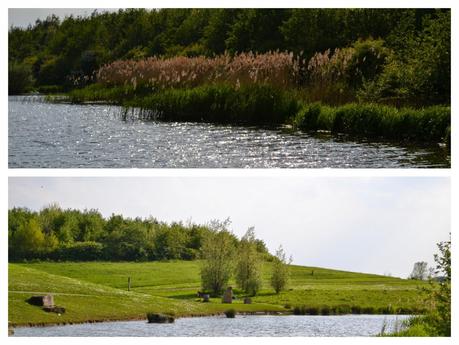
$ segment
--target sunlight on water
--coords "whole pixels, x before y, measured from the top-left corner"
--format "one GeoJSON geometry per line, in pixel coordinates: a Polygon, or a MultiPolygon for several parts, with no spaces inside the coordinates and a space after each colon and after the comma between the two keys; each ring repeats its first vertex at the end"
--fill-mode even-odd
{"type": "Polygon", "coordinates": [[[449,167],[449,160],[435,148],[418,148],[412,149],[391,144],[371,144],[362,142],[346,141],[330,136],[313,136],[302,133],[287,133],[279,129],[269,129],[194,123],[147,122],[136,120],[123,121],[121,117],[122,111],[120,107],[101,105],[83,105],[53,104],[42,102],[40,97],[9,97],[9,168],[130,168],[268,168],[272,167],[293,168],[387,168],[410,167],[449,167]]]}

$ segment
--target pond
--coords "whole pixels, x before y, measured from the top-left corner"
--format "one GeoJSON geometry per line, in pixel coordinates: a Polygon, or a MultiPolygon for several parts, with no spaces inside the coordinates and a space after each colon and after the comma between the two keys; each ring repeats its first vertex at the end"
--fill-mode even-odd
{"type": "Polygon", "coordinates": [[[353,315],[331,316],[269,316],[239,315],[233,319],[229,319],[224,316],[212,317],[180,318],[172,324],[149,324],[145,321],[107,322],[101,323],[90,323],[73,325],[42,327],[27,327],[15,329],[15,336],[152,336],[164,337],[171,336],[341,336],[373,336],[379,334],[384,326],[387,333],[401,327],[401,322],[410,316],[382,315],[353,315]]]}
{"type": "Polygon", "coordinates": [[[371,168],[450,167],[449,158],[440,147],[409,147],[388,143],[371,143],[363,141],[353,141],[330,135],[312,135],[304,133],[294,133],[281,128],[260,128],[200,123],[186,123],[131,120],[123,120],[121,107],[102,105],[75,105],[44,102],[42,97],[11,97],[9,99],[9,168],[273,168],[371,168]]]}

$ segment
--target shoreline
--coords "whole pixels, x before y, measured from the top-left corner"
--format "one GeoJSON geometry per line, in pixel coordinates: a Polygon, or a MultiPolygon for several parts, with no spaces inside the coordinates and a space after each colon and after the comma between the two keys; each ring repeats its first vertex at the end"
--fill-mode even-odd
{"type": "MultiPolygon", "coordinates": [[[[308,134],[314,136],[326,136],[346,141],[355,141],[359,143],[389,144],[406,147],[434,149],[444,153],[446,156],[450,156],[450,134],[449,125],[444,131],[444,135],[435,139],[421,138],[418,133],[413,137],[392,137],[385,134],[377,134],[361,133],[355,130],[354,127],[362,127],[362,123],[353,123],[344,128],[342,123],[346,117],[339,114],[340,120],[334,121],[336,115],[332,115],[332,119],[322,119],[323,123],[319,125],[320,119],[313,108],[317,106],[323,108],[322,112],[342,112],[342,108],[351,107],[363,108],[384,106],[386,110],[395,108],[397,113],[405,109],[412,113],[407,116],[430,109],[431,107],[418,109],[410,108],[403,108],[399,109],[394,107],[369,103],[349,103],[337,106],[329,106],[318,103],[306,104],[295,114],[294,118],[288,118],[281,122],[253,122],[217,120],[203,118],[199,119],[178,119],[174,117],[157,116],[156,111],[149,107],[144,107],[142,97],[138,98],[136,103],[124,100],[111,101],[107,99],[100,99],[96,100],[84,99],[74,100],[70,93],[65,95],[35,94],[10,95],[14,97],[43,97],[44,103],[89,106],[93,105],[110,106],[124,108],[128,111],[133,110],[139,113],[131,116],[140,120],[149,121],[189,123],[201,123],[219,125],[226,125],[238,127],[277,129],[284,131],[289,134],[308,134]],[[339,122],[338,126],[334,122],[339,122]]],[[[450,106],[441,106],[436,107],[449,108],[450,106]]],[[[350,117],[351,122],[355,121],[350,117]]]]}
{"type": "MultiPolygon", "coordinates": [[[[9,322],[9,327],[13,328],[22,328],[45,327],[62,326],[84,324],[88,324],[110,322],[137,321],[145,320],[147,323],[147,316],[143,317],[121,318],[96,319],[83,321],[75,321],[53,322],[48,323],[44,322],[34,323],[17,324],[9,322]]],[[[237,312],[237,315],[252,315],[257,316],[274,315],[278,316],[291,315],[295,315],[291,312],[269,311],[255,311],[253,312],[237,312]]],[[[175,319],[188,318],[208,317],[221,316],[225,315],[224,312],[219,312],[217,313],[189,314],[186,314],[178,316],[174,316],[175,319]]],[[[337,316],[348,315],[352,314],[343,314],[341,315],[335,315],[337,316]]]]}

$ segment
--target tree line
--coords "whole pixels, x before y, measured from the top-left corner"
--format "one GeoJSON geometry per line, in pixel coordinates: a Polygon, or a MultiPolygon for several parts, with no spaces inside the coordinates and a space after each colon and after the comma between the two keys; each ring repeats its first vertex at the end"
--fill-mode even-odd
{"type": "MultiPolygon", "coordinates": [[[[75,87],[75,79],[91,82],[91,76],[102,65],[118,60],[132,59],[137,60],[153,56],[169,57],[178,56],[214,56],[225,53],[287,51],[303,56],[301,60],[306,66],[303,70],[307,73],[307,65],[315,54],[350,47],[357,51],[352,55],[361,62],[349,75],[359,83],[363,80],[354,76],[364,76],[362,91],[368,100],[391,96],[394,92],[398,98],[405,94],[415,94],[418,101],[426,99],[430,103],[448,103],[450,99],[450,10],[446,9],[160,9],[156,10],[136,9],[127,9],[112,13],[95,12],[89,17],[67,17],[62,20],[53,15],[26,28],[11,27],[9,31],[9,61],[10,93],[17,93],[34,87],[41,91],[69,90],[75,87]],[[358,44],[368,40],[372,43],[358,44]]],[[[335,60],[340,60],[342,54],[338,54],[335,60]]]]}
{"type": "MultiPolygon", "coordinates": [[[[214,220],[202,225],[190,223],[175,222],[169,223],[161,222],[152,217],[144,219],[140,218],[130,218],[113,214],[105,219],[98,210],[93,209],[80,211],[75,209],[62,209],[56,204],[51,204],[38,211],[34,211],[24,208],[13,208],[8,211],[8,253],[10,261],[34,260],[76,261],[96,261],[100,260],[115,261],[176,260],[174,259],[191,260],[201,258],[203,246],[209,238],[213,238],[216,231],[229,225],[229,220],[222,222],[214,220]]],[[[264,259],[272,259],[263,240],[252,238],[252,243],[257,254],[264,259]]],[[[243,240],[238,239],[233,233],[228,232],[228,240],[234,249],[244,246],[243,240]]]]}

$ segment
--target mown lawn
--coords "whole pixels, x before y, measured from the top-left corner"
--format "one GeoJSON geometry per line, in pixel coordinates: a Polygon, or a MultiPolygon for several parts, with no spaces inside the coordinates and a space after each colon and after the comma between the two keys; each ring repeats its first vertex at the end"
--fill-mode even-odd
{"type": "MultiPolygon", "coordinates": [[[[202,303],[196,297],[196,291],[200,289],[199,261],[173,261],[169,262],[128,263],[97,262],[83,263],[49,263],[9,264],[9,321],[16,325],[21,324],[78,322],[94,320],[112,320],[145,318],[146,312],[155,312],[172,313],[178,316],[211,314],[220,313],[229,308],[228,304],[222,304],[219,299],[211,299],[211,303],[202,303]],[[33,294],[54,293],[56,305],[66,307],[66,313],[60,316],[55,314],[43,312],[39,307],[29,305],[25,300],[33,294]],[[127,291],[127,278],[131,276],[131,291],[127,291]]],[[[349,305],[369,310],[388,307],[411,310],[422,308],[420,289],[421,283],[414,281],[375,275],[299,266],[291,266],[291,281],[288,289],[277,296],[269,286],[270,264],[266,263],[263,269],[264,287],[250,305],[244,305],[241,299],[237,299],[231,307],[241,312],[274,311],[289,312],[293,307],[303,305],[310,307],[349,305]]],[[[236,295],[242,298],[242,293],[235,288],[236,295]]]]}

